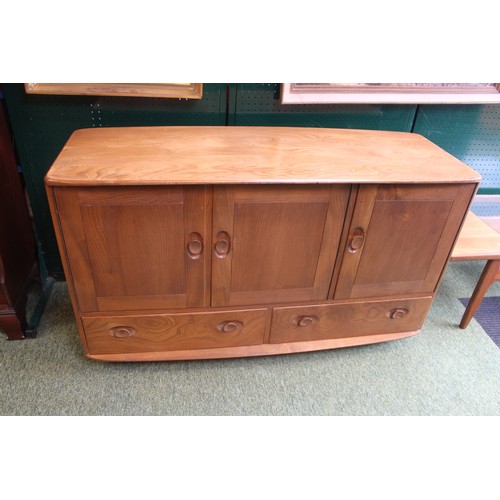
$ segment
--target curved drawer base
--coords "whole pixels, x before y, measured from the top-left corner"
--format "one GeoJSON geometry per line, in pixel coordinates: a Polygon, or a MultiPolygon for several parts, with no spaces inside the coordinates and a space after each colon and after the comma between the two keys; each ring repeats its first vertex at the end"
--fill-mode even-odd
{"type": "Polygon", "coordinates": [[[336,339],[285,343],[281,344],[266,344],[238,347],[172,351],[154,352],[141,352],[121,354],[87,354],[87,357],[95,360],[111,362],[151,361],[186,360],[215,359],[288,354],[331,349],[363,345],[401,339],[419,334],[420,330],[414,331],[336,339]]]}

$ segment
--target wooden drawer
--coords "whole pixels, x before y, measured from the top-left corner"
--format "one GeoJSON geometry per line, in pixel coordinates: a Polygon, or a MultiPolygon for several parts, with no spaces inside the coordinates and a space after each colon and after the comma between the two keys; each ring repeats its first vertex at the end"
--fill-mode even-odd
{"type": "Polygon", "coordinates": [[[266,309],[252,309],[254,310],[215,312],[191,313],[133,316],[83,317],[84,330],[90,354],[105,354],[151,352],[231,347],[262,344],[266,326],[266,309]]]}
{"type": "Polygon", "coordinates": [[[314,306],[282,307],[273,309],[273,314],[270,338],[270,343],[282,343],[330,339],[382,334],[420,330],[432,301],[432,297],[423,297],[410,299],[333,304],[327,304],[314,306]]]}

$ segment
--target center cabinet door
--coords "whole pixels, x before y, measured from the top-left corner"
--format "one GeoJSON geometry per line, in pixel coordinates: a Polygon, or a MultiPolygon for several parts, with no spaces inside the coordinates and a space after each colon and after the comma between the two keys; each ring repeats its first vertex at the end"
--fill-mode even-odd
{"type": "Polygon", "coordinates": [[[213,198],[212,306],[216,307],[327,299],[347,207],[350,190],[349,186],[283,186],[234,186],[214,187],[213,198]]]}
{"type": "Polygon", "coordinates": [[[211,203],[210,190],[202,186],[138,187],[62,187],[55,190],[57,207],[62,225],[65,246],[79,308],[81,312],[159,309],[209,306],[210,241],[206,249],[204,240],[211,235],[211,203]]]}

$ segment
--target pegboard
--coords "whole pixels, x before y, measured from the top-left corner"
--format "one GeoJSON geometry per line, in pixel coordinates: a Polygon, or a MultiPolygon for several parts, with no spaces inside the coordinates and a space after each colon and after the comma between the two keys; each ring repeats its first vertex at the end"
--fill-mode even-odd
{"type": "Polygon", "coordinates": [[[474,200],[471,207],[472,212],[473,212],[480,217],[500,217],[500,195],[477,195],[474,200]]]}
{"type": "Polygon", "coordinates": [[[483,176],[478,193],[483,194],[500,194],[500,105],[496,104],[490,105],[445,105],[419,106],[415,122],[414,132],[422,134],[441,147],[473,168],[483,176]]]}
{"type": "Polygon", "coordinates": [[[281,84],[273,83],[242,83],[231,85],[230,93],[229,124],[234,125],[267,126],[291,126],[368,129],[403,131],[410,131],[414,120],[416,105],[359,105],[315,104],[311,105],[293,104],[282,105],[280,101],[281,84]]]}

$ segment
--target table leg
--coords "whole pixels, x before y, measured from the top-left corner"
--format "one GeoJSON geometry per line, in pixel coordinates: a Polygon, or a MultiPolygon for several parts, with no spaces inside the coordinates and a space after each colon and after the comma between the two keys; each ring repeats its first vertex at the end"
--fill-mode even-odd
{"type": "Polygon", "coordinates": [[[489,260],[486,264],[468,304],[460,323],[460,328],[465,329],[473,317],[490,285],[497,279],[497,275],[500,267],[500,260],[489,260]]]}

